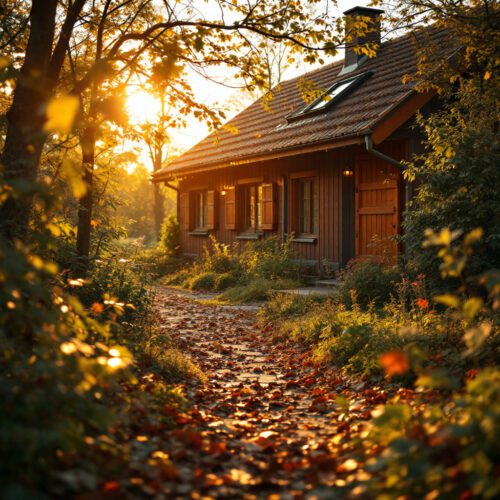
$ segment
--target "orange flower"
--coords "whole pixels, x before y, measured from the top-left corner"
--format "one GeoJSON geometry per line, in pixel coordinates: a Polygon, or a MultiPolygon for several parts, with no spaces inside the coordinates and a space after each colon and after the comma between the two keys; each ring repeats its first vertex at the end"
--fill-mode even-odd
{"type": "Polygon", "coordinates": [[[100,314],[104,310],[104,306],[101,304],[96,302],[92,304],[92,305],[90,308],[91,313],[96,316],[100,314]]]}
{"type": "Polygon", "coordinates": [[[387,376],[391,377],[395,375],[402,375],[408,372],[410,368],[408,358],[406,353],[401,351],[391,351],[384,354],[380,356],[379,361],[380,364],[383,368],[387,376]]]}
{"type": "Polygon", "coordinates": [[[427,309],[429,307],[429,303],[427,299],[423,298],[419,298],[416,300],[416,304],[419,308],[423,309],[427,309]]]}

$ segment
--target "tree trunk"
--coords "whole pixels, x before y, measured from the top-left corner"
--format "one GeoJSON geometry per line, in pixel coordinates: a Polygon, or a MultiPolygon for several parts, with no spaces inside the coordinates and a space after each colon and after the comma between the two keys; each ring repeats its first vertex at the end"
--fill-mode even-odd
{"type": "Polygon", "coordinates": [[[153,186],[154,192],[154,215],[155,229],[157,240],[159,241],[161,234],[161,230],[163,222],[164,216],[164,198],[159,184],[155,183],[153,186]]]}
{"type": "MultiPolygon", "coordinates": [[[[156,238],[158,242],[161,236],[161,232],[164,216],[164,197],[159,184],[153,184],[154,196],[154,217],[156,238]]],[[[155,146],[155,153],[153,165],[153,171],[155,172],[161,169],[163,161],[163,142],[159,140],[159,141],[155,146]]],[[[162,96],[162,116],[164,112],[164,101],[162,96]]]]}
{"type": "MultiPolygon", "coordinates": [[[[57,0],[33,0],[31,12],[31,27],[24,62],[17,81],[12,105],[7,115],[7,131],[2,158],[4,179],[7,183],[15,185],[22,181],[32,182],[36,179],[41,153],[46,137],[43,127],[44,123],[44,111],[43,106],[52,91],[52,85],[48,78],[48,71],[54,39],[57,0]]],[[[31,206],[31,197],[27,196],[16,199],[11,198],[0,207],[0,222],[2,234],[10,241],[16,238],[22,239],[26,236],[31,206]]]]}
{"type": "Polygon", "coordinates": [[[95,161],[95,130],[92,124],[85,128],[80,137],[80,141],[82,153],[83,178],[87,188],[86,194],[79,200],[78,218],[77,241],[77,275],[84,278],[88,269],[90,250],[93,195],[93,173],[95,161]]]}

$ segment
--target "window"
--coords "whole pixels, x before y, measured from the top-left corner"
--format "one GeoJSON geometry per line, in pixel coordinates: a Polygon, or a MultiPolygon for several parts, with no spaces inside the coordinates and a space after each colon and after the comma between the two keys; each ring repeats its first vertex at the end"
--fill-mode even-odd
{"type": "Polygon", "coordinates": [[[298,111],[293,113],[287,117],[287,121],[292,121],[297,120],[310,113],[314,114],[323,110],[329,107],[355,88],[360,84],[373,73],[371,72],[366,72],[361,74],[335,83],[322,95],[312,103],[303,108],[298,111]]]}
{"type": "Polygon", "coordinates": [[[262,212],[261,208],[262,194],[262,185],[250,185],[244,187],[243,197],[244,201],[244,230],[248,232],[255,232],[260,230],[262,226],[262,212]]]}
{"type": "Polygon", "coordinates": [[[207,230],[207,194],[206,190],[201,192],[196,192],[194,195],[194,218],[195,222],[194,229],[197,230],[207,230]]]}
{"type": "Polygon", "coordinates": [[[317,234],[318,226],[318,185],[317,178],[299,179],[299,222],[298,226],[300,234],[317,234]]]}

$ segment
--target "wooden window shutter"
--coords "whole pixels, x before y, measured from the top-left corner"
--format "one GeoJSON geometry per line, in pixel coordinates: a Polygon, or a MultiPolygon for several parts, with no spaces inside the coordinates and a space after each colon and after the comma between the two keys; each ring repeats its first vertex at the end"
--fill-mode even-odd
{"type": "Polygon", "coordinates": [[[206,192],[207,214],[207,227],[206,225],[207,230],[215,230],[217,226],[217,213],[218,213],[216,200],[217,196],[216,190],[210,190],[206,192]]]}
{"type": "Polygon", "coordinates": [[[229,230],[236,230],[236,190],[234,186],[225,189],[226,192],[224,205],[225,223],[225,228],[229,230]]]}
{"type": "Polygon", "coordinates": [[[190,199],[189,192],[179,193],[179,225],[181,229],[188,230],[190,229],[189,219],[190,215],[190,199]]]}
{"type": "Polygon", "coordinates": [[[261,228],[264,230],[273,230],[276,222],[276,191],[275,184],[271,183],[262,185],[262,198],[261,205],[262,217],[262,221],[261,228]]]}

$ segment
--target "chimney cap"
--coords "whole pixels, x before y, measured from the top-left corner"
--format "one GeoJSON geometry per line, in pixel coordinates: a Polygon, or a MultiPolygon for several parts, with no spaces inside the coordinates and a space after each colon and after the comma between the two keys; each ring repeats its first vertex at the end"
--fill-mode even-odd
{"type": "Polygon", "coordinates": [[[368,7],[360,6],[355,6],[343,12],[344,15],[356,14],[359,15],[363,15],[365,14],[369,16],[372,15],[376,15],[383,14],[385,11],[382,9],[368,7]]]}

